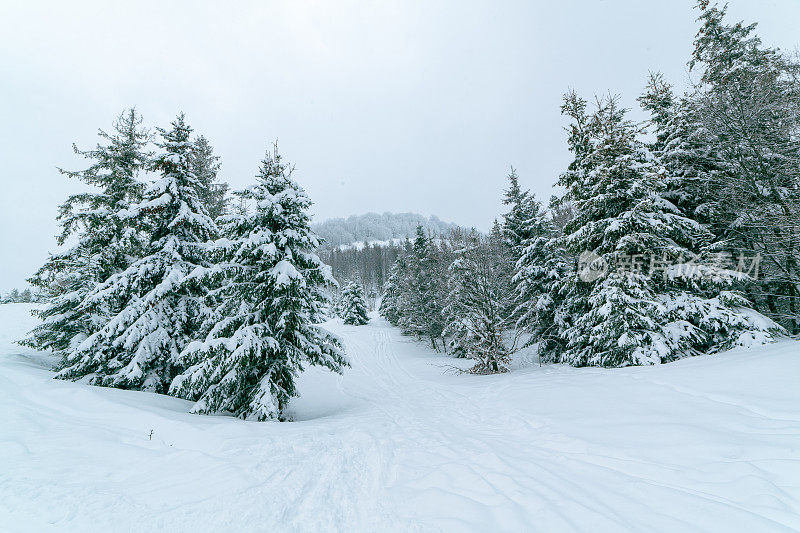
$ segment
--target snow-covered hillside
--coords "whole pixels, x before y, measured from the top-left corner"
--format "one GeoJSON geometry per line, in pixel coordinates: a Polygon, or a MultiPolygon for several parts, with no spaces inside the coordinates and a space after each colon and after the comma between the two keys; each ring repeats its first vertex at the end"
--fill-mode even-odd
{"type": "Polygon", "coordinates": [[[312,368],[300,378],[302,397],[293,404],[294,423],[262,423],[187,414],[189,402],[153,394],[99,388],[52,380],[48,358],[12,343],[34,324],[27,304],[0,305],[0,530],[19,531],[407,531],[790,531],[800,529],[800,343],[785,342],[759,349],[685,360],[664,366],[608,370],[519,364],[510,374],[489,376],[459,375],[444,369],[454,361],[406,338],[377,317],[367,326],[328,325],[346,343],[352,366],[342,377],[312,368]]]}
{"type": "Polygon", "coordinates": [[[406,238],[413,238],[417,227],[421,226],[428,233],[434,235],[440,235],[458,227],[456,224],[444,222],[435,216],[426,217],[415,213],[392,213],[386,212],[381,214],[375,213],[368,213],[360,215],[352,215],[346,218],[336,218],[313,224],[313,229],[316,234],[323,239],[322,249],[332,249],[344,245],[346,248],[353,244],[362,245],[366,241],[372,243],[402,242],[406,238]]]}
{"type": "Polygon", "coordinates": [[[372,240],[365,242],[353,242],[349,244],[342,244],[334,248],[340,251],[355,250],[363,250],[367,245],[383,247],[396,246],[401,246],[406,239],[400,238],[392,238],[394,239],[382,240],[372,240]]]}

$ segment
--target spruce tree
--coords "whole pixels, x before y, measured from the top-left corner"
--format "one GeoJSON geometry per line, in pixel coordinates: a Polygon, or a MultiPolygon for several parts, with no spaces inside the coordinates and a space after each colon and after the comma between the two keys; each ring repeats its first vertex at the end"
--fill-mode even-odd
{"type": "Polygon", "coordinates": [[[312,203],[291,175],[292,169],[282,162],[276,146],[273,153],[267,153],[257,176],[257,184],[236,194],[251,204],[251,209],[222,218],[227,238],[216,242],[217,266],[196,271],[195,278],[209,286],[216,305],[211,314],[213,324],[204,339],[188,345],[181,355],[181,362],[187,369],[172,381],[171,393],[195,401],[192,411],[198,413],[228,412],[242,418],[260,420],[281,419],[290,398],[297,395],[295,380],[306,364],[320,365],[340,373],[347,363],[339,342],[315,324],[322,314],[326,300],[323,290],[326,285],[335,283],[327,266],[313,253],[319,242],[311,230],[308,209],[312,203]]]}
{"type": "Polygon", "coordinates": [[[359,283],[351,282],[346,285],[342,291],[342,303],[341,314],[344,324],[353,325],[363,325],[368,323],[369,319],[363,289],[359,283]]]}
{"type": "Polygon", "coordinates": [[[142,257],[94,288],[81,304],[81,309],[109,316],[107,322],[68,353],[56,378],[77,379],[88,375],[92,384],[165,393],[173,377],[180,369],[178,355],[193,338],[199,321],[208,314],[201,300],[190,293],[187,276],[206,262],[205,242],[216,235],[217,230],[199,198],[201,184],[191,170],[192,151],[191,130],[181,113],[173,123],[170,130],[159,129],[161,153],[153,160],[152,169],[160,174],[160,178],[147,188],[142,202],[128,210],[129,215],[138,227],[146,230],[150,239],[142,257]]]}
{"type": "Polygon", "coordinates": [[[576,217],[566,226],[566,234],[556,241],[573,257],[589,255],[593,263],[603,266],[598,270],[578,270],[555,281],[549,290],[560,307],[555,311],[558,342],[554,348],[560,360],[574,365],[619,366],[668,362],[682,356],[723,349],[735,345],[770,341],[777,330],[776,325],[753,310],[741,295],[728,289],[738,276],[735,272],[703,262],[687,263],[683,259],[696,257],[709,236],[701,224],[683,216],[675,206],[660,196],[663,180],[649,153],[638,139],[638,129],[626,117],[614,97],[600,101],[594,115],[587,115],[585,102],[572,94],[566,98],[564,111],[574,119],[570,145],[577,158],[560,180],[576,208],[576,217]]]}
{"type": "Polygon", "coordinates": [[[123,270],[140,255],[144,235],[129,219],[129,208],[140,200],[143,187],[138,175],[148,166],[150,155],[146,150],[151,135],[142,127],[142,119],[133,108],[119,115],[114,124],[112,134],[99,129],[98,134],[101,140],[94,149],[85,151],[73,146],[75,152],[92,162],[88,168],[80,171],[58,170],[63,174],[93,187],[95,191],[72,195],[60,206],[58,219],[62,229],[57,241],[60,247],[70,243],[68,248],[51,256],[29,281],[35,287],[47,298],[47,305],[32,312],[43,321],[21,343],[37,349],[51,351],[62,358],[75,345],[100,328],[108,318],[105,313],[93,311],[81,305],[84,299],[97,285],[106,281],[110,276],[123,270]]]}
{"type": "Polygon", "coordinates": [[[674,95],[670,84],[665,81],[660,73],[653,73],[649,78],[645,93],[638,99],[642,108],[650,113],[649,123],[656,137],[649,146],[650,150],[664,168],[662,196],[674,204],[689,217],[702,223],[714,234],[716,241],[723,235],[720,215],[724,207],[720,202],[723,197],[721,189],[725,187],[724,172],[725,165],[715,147],[713,139],[702,123],[700,115],[701,102],[687,95],[679,98],[674,95]]]}
{"type": "Polygon", "coordinates": [[[509,181],[509,187],[504,193],[503,203],[509,207],[509,211],[503,215],[502,231],[505,241],[510,248],[512,261],[516,262],[521,257],[524,242],[534,236],[530,233],[536,229],[530,222],[539,216],[541,205],[530,192],[522,189],[519,184],[519,179],[515,169],[511,166],[511,171],[507,177],[509,181]]]}
{"type": "Polygon", "coordinates": [[[194,140],[191,162],[191,168],[201,185],[199,196],[211,218],[215,219],[224,213],[226,203],[227,183],[218,182],[218,174],[220,167],[219,156],[215,155],[212,147],[206,137],[200,136],[194,140]]]}
{"type": "MultiPolygon", "coordinates": [[[[537,215],[529,221],[528,237],[521,243],[521,255],[515,265],[515,273],[512,279],[516,293],[513,298],[517,304],[514,314],[516,318],[516,325],[531,334],[530,343],[538,343],[538,350],[540,355],[552,352],[554,347],[550,344],[557,341],[553,336],[555,329],[555,315],[556,303],[552,289],[552,285],[567,273],[567,260],[561,248],[555,244],[556,231],[550,215],[537,208],[537,215]]],[[[555,199],[551,204],[557,210],[555,199]]]]}
{"type": "Polygon", "coordinates": [[[392,325],[398,327],[405,306],[403,300],[406,297],[403,289],[403,278],[407,272],[406,259],[405,255],[401,255],[394,262],[390,270],[389,276],[383,288],[383,292],[379,309],[379,313],[392,325]]]}
{"type": "Polygon", "coordinates": [[[402,287],[404,293],[403,306],[400,311],[399,327],[407,334],[429,339],[433,348],[437,350],[436,339],[440,338],[444,327],[442,312],[446,295],[446,275],[444,269],[447,263],[441,250],[426,233],[422,226],[418,226],[412,249],[405,262],[406,267],[405,278],[402,287]]]}
{"type": "Polygon", "coordinates": [[[795,332],[800,331],[800,179],[800,65],[797,59],[765,46],[755,32],[756,24],[725,23],[726,10],[703,0],[698,2],[701,23],[689,69],[701,72],[695,98],[698,121],[711,140],[715,153],[722,162],[722,171],[712,189],[717,210],[713,227],[720,249],[732,254],[761,255],[760,277],[747,287],[768,314],[781,320],[795,332]]]}
{"type": "Polygon", "coordinates": [[[446,333],[455,354],[475,359],[475,364],[469,371],[481,374],[507,372],[511,356],[516,347],[516,336],[510,345],[505,333],[514,327],[513,307],[508,304],[514,300],[514,290],[511,280],[513,271],[509,248],[498,225],[489,237],[480,236],[474,229],[465,239],[449,269],[449,293],[443,313],[447,320],[446,333]]]}
{"type": "Polygon", "coordinates": [[[437,243],[425,231],[422,227],[418,225],[414,242],[406,241],[403,253],[399,256],[390,270],[390,276],[385,285],[379,312],[392,324],[400,328],[403,333],[429,339],[433,348],[438,351],[437,339],[441,338],[444,327],[444,319],[442,312],[447,296],[447,270],[452,258],[452,253],[444,242],[437,243]]]}

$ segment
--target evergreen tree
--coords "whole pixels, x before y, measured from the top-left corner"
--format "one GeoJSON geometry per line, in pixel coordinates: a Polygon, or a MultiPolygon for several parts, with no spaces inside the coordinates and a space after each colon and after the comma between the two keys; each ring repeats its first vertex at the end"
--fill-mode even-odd
{"type": "Polygon", "coordinates": [[[328,306],[328,310],[326,314],[329,318],[342,316],[343,301],[342,294],[342,290],[331,290],[328,295],[329,301],[328,306]]]}
{"type": "Polygon", "coordinates": [[[239,417],[259,420],[280,419],[289,399],[297,394],[295,380],[306,364],[321,365],[339,373],[347,363],[338,340],[315,325],[326,304],[323,286],[335,283],[328,269],[313,252],[320,242],[310,230],[308,209],[312,203],[291,176],[292,169],[282,162],[276,146],[272,155],[268,152],[259,171],[256,185],[236,194],[252,204],[252,209],[222,218],[228,237],[217,242],[215,248],[220,260],[216,266],[198,270],[194,276],[199,282],[210,285],[216,307],[211,314],[213,324],[204,340],[192,343],[181,353],[181,362],[187,369],[174,379],[170,389],[173,394],[195,401],[192,412],[203,413],[229,412],[239,417]]]}
{"type": "Polygon", "coordinates": [[[97,285],[106,281],[110,276],[123,270],[140,255],[143,238],[142,231],[129,219],[129,207],[141,199],[143,185],[137,178],[149,162],[150,155],[146,149],[151,135],[141,127],[142,119],[133,108],[116,118],[113,133],[97,132],[102,141],[93,150],[83,151],[74,146],[74,151],[92,162],[87,169],[79,171],[58,170],[63,174],[93,187],[96,191],[72,195],[60,206],[58,218],[62,229],[57,242],[61,247],[74,241],[68,248],[50,257],[29,282],[48,298],[47,305],[32,312],[43,321],[21,343],[37,349],[48,350],[63,357],[74,344],[81,341],[101,327],[109,317],[81,306],[84,299],[97,285]]]}
{"type": "Polygon", "coordinates": [[[442,312],[446,295],[446,275],[444,271],[446,261],[442,252],[419,225],[412,248],[405,263],[407,268],[406,277],[402,286],[404,295],[399,324],[404,333],[430,339],[433,349],[437,349],[436,340],[441,337],[444,326],[442,312]]]}
{"type": "Polygon", "coordinates": [[[444,318],[442,313],[447,295],[447,269],[452,259],[452,254],[444,242],[436,243],[420,225],[416,231],[416,236],[413,242],[407,241],[403,252],[398,258],[390,270],[390,276],[385,286],[379,312],[392,324],[400,328],[406,334],[429,339],[433,348],[439,350],[436,340],[441,338],[444,327],[444,318]]]}
{"type": "Polygon", "coordinates": [[[513,309],[509,304],[514,298],[510,252],[500,228],[497,224],[490,237],[482,237],[475,231],[466,237],[463,247],[456,251],[456,257],[449,269],[449,295],[443,313],[447,320],[445,332],[455,353],[474,359],[476,364],[469,370],[476,374],[507,372],[511,357],[516,345],[516,340],[509,345],[505,334],[514,326],[513,309]]]}
{"type": "Polygon", "coordinates": [[[699,70],[701,75],[696,97],[698,121],[713,143],[715,153],[722,162],[719,181],[713,184],[714,205],[718,207],[713,226],[719,249],[734,254],[741,252],[761,257],[760,278],[747,288],[771,316],[781,320],[795,332],[800,330],[800,188],[800,62],[764,46],[755,32],[755,24],[725,23],[726,9],[701,0],[699,5],[701,26],[696,38],[690,68],[699,70]]]}
{"type": "Polygon", "coordinates": [[[401,316],[405,305],[403,301],[404,296],[403,287],[403,278],[407,269],[405,255],[401,255],[395,261],[390,270],[389,276],[384,286],[381,301],[379,308],[379,313],[393,326],[399,326],[401,316]]]}
{"type": "Polygon", "coordinates": [[[11,303],[17,303],[19,302],[21,298],[21,294],[19,290],[15,288],[14,287],[9,293],[6,299],[6,302],[11,303]]]}
{"type": "Polygon", "coordinates": [[[724,184],[724,164],[714,146],[713,138],[702,124],[700,116],[701,102],[686,96],[677,99],[673,94],[671,87],[659,73],[653,73],[649,78],[645,93],[638,99],[642,108],[651,114],[650,122],[655,134],[655,141],[648,146],[658,161],[665,169],[662,196],[674,204],[686,215],[706,225],[718,240],[722,233],[720,213],[723,207],[720,201],[724,184]]]}
{"type": "Polygon", "coordinates": [[[598,102],[598,110],[588,117],[585,102],[572,94],[566,98],[563,110],[574,119],[570,144],[576,159],[561,179],[569,199],[575,203],[577,217],[566,226],[566,234],[557,241],[572,256],[589,255],[591,262],[603,266],[600,270],[580,270],[554,281],[550,290],[559,307],[555,312],[558,341],[554,345],[557,359],[575,365],[619,366],[667,362],[682,356],[727,348],[734,345],[769,341],[777,330],[775,324],[751,309],[740,294],[727,290],[738,276],[735,272],[701,262],[686,264],[683,258],[694,258],[709,236],[700,224],[683,216],[676,207],[660,196],[662,180],[650,156],[638,138],[637,128],[628,120],[614,98],[598,102]]]}
{"type": "Polygon", "coordinates": [[[67,353],[57,378],[76,379],[89,375],[92,384],[158,392],[166,392],[172,378],[180,369],[178,355],[194,336],[199,321],[209,313],[201,300],[191,295],[186,276],[206,262],[203,243],[215,235],[217,230],[199,198],[201,184],[191,170],[192,150],[191,131],[182,114],[173,122],[170,130],[159,129],[162,140],[158,145],[162,151],[154,160],[152,168],[162,176],[148,188],[141,203],[129,209],[129,215],[136,224],[146,229],[151,240],[142,257],[94,288],[81,304],[80,309],[108,316],[110,320],[67,353]]]}
{"type": "Polygon", "coordinates": [[[191,168],[201,185],[199,196],[211,218],[215,219],[224,213],[226,203],[227,183],[220,183],[217,178],[220,167],[219,156],[214,155],[213,149],[206,137],[200,136],[194,140],[191,162],[191,168]]]}
{"type": "MultiPolygon", "coordinates": [[[[557,235],[551,217],[537,207],[537,215],[529,221],[528,237],[521,243],[522,254],[516,263],[513,281],[516,293],[513,301],[518,302],[514,313],[517,318],[517,326],[531,333],[530,341],[538,343],[540,355],[553,351],[552,337],[555,327],[555,319],[554,314],[556,306],[553,298],[552,285],[567,273],[566,258],[560,248],[554,244],[554,239],[557,235]]],[[[550,205],[557,210],[556,201],[552,200],[550,205]]]]}
{"type": "Polygon", "coordinates": [[[368,323],[369,319],[363,289],[360,284],[353,282],[349,282],[344,288],[342,292],[342,303],[341,314],[344,324],[355,325],[363,325],[368,323]]]}
{"type": "Polygon", "coordinates": [[[555,236],[563,235],[565,226],[575,217],[574,206],[568,199],[552,195],[549,201],[547,210],[549,217],[551,229],[555,236]]]}
{"type": "Polygon", "coordinates": [[[540,204],[530,192],[521,189],[516,171],[513,166],[508,176],[509,187],[504,193],[503,203],[509,207],[509,211],[503,215],[502,231],[505,241],[510,248],[512,261],[516,262],[521,256],[525,241],[533,237],[531,231],[536,231],[530,222],[539,216],[540,204]]]}

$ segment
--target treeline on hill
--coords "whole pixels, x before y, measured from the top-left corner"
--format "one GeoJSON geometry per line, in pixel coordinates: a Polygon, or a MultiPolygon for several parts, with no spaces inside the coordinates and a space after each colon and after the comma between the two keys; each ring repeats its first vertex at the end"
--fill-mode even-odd
{"type": "Polygon", "coordinates": [[[4,296],[0,296],[0,304],[13,303],[37,303],[45,300],[45,297],[41,293],[32,291],[28,288],[22,290],[16,289],[12,289],[4,296]]]}
{"type": "Polygon", "coordinates": [[[574,159],[557,181],[565,192],[545,209],[531,194],[521,191],[513,171],[505,198],[509,210],[488,236],[471,233],[437,243],[420,230],[412,247],[393,264],[381,306],[383,316],[409,334],[445,343],[445,349],[477,361],[472,370],[479,373],[504,371],[523,331],[538,348],[542,361],[611,367],[669,362],[680,357],[769,341],[782,332],[799,333],[800,231],[800,62],[763,46],[751,25],[725,23],[725,10],[700,0],[700,27],[689,66],[700,78],[691,91],[678,96],[660,74],[652,74],[638,102],[651,115],[647,124],[633,124],[615,96],[597,99],[593,106],[573,92],[565,95],[561,111],[569,118],[568,145],[574,159]]]}
{"type": "Polygon", "coordinates": [[[323,262],[331,266],[334,277],[341,283],[356,281],[361,285],[365,292],[370,308],[374,308],[375,304],[379,297],[388,278],[389,271],[401,253],[408,244],[408,238],[399,243],[393,242],[367,244],[360,246],[339,247],[331,249],[320,248],[318,253],[323,262]]]}
{"type": "Polygon", "coordinates": [[[386,212],[381,214],[375,213],[369,213],[342,218],[336,218],[313,224],[312,229],[323,241],[321,249],[332,249],[343,245],[347,246],[358,243],[368,243],[378,241],[388,242],[394,240],[402,240],[413,235],[416,227],[421,226],[431,233],[442,234],[456,227],[455,224],[447,223],[440,220],[436,216],[427,217],[414,213],[392,213],[386,212]]]}
{"type": "Polygon", "coordinates": [[[194,136],[182,113],[167,129],[157,128],[157,138],[142,127],[142,119],[133,109],[120,116],[111,133],[100,132],[100,142],[93,150],[76,151],[91,162],[85,170],[61,172],[95,187],[95,192],[73,195],[60,207],[61,244],[76,242],[50,258],[29,281],[48,297],[47,304],[34,312],[42,321],[22,343],[60,355],[57,379],[86,379],[90,384],[170,394],[194,401],[193,413],[226,413],[259,420],[280,419],[289,399],[296,394],[295,377],[309,363],[340,371],[347,364],[339,342],[316,326],[326,302],[323,290],[334,281],[329,270],[313,252],[320,244],[311,230],[308,212],[311,202],[292,177],[292,171],[275,149],[267,152],[250,187],[234,193],[235,202],[226,209],[225,186],[217,180],[219,162],[206,138],[194,136]],[[155,179],[144,182],[145,173],[155,173],[155,179]]]}
{"type": "MultiPolygon", "coordinates": [[[[368,214],[330,220],[311,226],[323,240],[318,252],[321,259],[332,268],[333,276],[343,284],[354,280],[362,286],[370,309],[374,309],[386,282],[391,267],[403,251],[411,248],[410,239],[418,228],[423,228],[428,234],[441,237],[458,228],[456,224],[446,223],[433,216],[428,218],[412,213],[395,214],[391,213],[368,214]]],[[[336,293],[333,298],[339,298],[341,293],[336,293]]]]}

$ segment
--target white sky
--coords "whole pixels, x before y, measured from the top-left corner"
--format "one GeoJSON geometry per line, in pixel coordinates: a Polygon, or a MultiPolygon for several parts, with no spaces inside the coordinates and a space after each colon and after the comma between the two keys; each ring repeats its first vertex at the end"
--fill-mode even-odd
{"type": "MultiPolygon", "coordinates": [[[[80,187],[57,172],[55,166],[79,170],[84,163],[70,151],[73,141],[83,148],[94,147],[97,128],[109,129],[115,115],[135,104],[149,125],[165,126],[180,111],[185,111],[190,124],[209,138],[222,159],[222,177],[237,188],[249,183],[268,143],[278,137],[283,155],[297,165],[297,178],[311,196],[317,220],[372,211],[412,211],[486,229],[501,210],[500,197],[509,164],[517,167],[523,184],[545,199],[569,159],[559,111],[561,93],[572,87],[587,97],[609,91],[622,94],[624,104],[633,107],[649,70],[660,70],[679,87],[687,83],[686,65],[697,26],[693,0],[430,1],[242,2],[45,2],[0,0],[0,292],[19,286],[55,248],[56,206],[80,187]]],[[[789,51],[797,48],[800,23],[800,0],[731,0],[730,18],[758,21],[764,43],[789,51]]]]}

